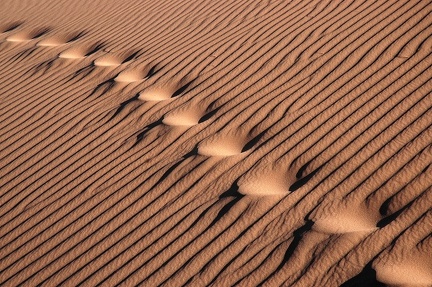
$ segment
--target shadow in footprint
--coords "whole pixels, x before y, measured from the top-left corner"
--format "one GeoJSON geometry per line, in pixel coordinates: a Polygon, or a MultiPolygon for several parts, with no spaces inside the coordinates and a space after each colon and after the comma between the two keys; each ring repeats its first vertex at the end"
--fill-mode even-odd
{"type": "Polygon", "coordinates": [[[125,58],[122,62],[123,63],[131,61],[135,59],[140,52],[141,51],[133,51],[135,52],[131,52],[130,55],[125,58]]]}
{"type": "Polygon", "coordinates": [[[187,89],[192,83],[195,80],[193,80],[191,81],[179,88],[173,93],[171,97],[174,98],[179,96],[184,93],[187,89]]]}
{"type": "Polygon", "coordinates": [[[41,28],[37,30],[35,30],[33,36],[32,34],[32,39],[35,39],[40,37],[47,33],[52,29],[46,27],[45,28],[41,28]]]}
{"type": "Polygon", "coordinates": [[[70,35],[72,36],[67,40],[67,43],[73,42],[81,38],[87,34],[87,32],[85,31],[79,31],[81,32],[77,32],[70,35]]]}
{"type": "Polygon", "coordinates": [[[90,55],[95,53],[100,50],[103,49],[104,45],[105,44],[101,42],[97,42],[99,43],[96,43],[88,48],[88,50],[84,55],[84,57],[90,56],[90,55]]]}
{"type": "Polygon", "coordinates": [[[312,162],[312,160],[309,161],[299,168],[299,169],[296,174],[296,178],[299,179],[303,177],[303,175],[307,168],[312,162]]]}
{"type": "Polygon", "coordinates": [[[17,28],[23,24],[25,22],[21,22],[17,21],[18,22],[13,22],[5,24],[1,26],[0,27],[0,33],[6,33],[16,29],[17,28]]]}
{"type": "MultiPolygon", "coordinates": [[[[109,79],[97,85],[97,87],[93,89],[93,90],[88,97],[90,97],[96,95],[96,93],[99,93],[99,97],[100,96],[104,94],[110,90],[115,84],[115,82],[113,79],[109,79]]],[[[84,75],[88,75],[88,72],[87,74],[84,75]]]]}
{"type": "Polygon", "coordinates": [[[262,282],[266,281],[273,276],[287,264],[287,263],[292,257],[295,251],[298,247],[301,241],[306,233],[312,230],[313,222],[313,221],[306,219],[306,223],[302,226],[293,232],[293,239],[286,250],[283,258],[281,262],[274,271],[265,278],[262,282]]]}
{"type": "Polygon", "coordinates": [[[148,125],[138,134],[136,138],[136,142],[134,144],[131,148],[135,147],[138,143],[142,141],[145,135],[151,131],[153,129],[158,126],[163,124],[162,119],[160,119],[148,125]]]}
{"type": "Polygon", "coordinates": [[[186,154],[177,162],[172,165],[160,178],[153,186],[152,188],[156,187],[159,184],[171,175],[177,167],[181,165],[184,161],[193,156],[197,156],[196,149],[193,149],[193,150],[186,154]]]}
{"type": "Polygon", "coordinates": [[[304,186],[322,167],[321,165],[320,167],[319,167],[311,172],[307,175],[300,178],[298,177],[299,175],[301,176],[303,172],[304,171],[300,172],[300,170],[296,175],[296,177],[298,180],[292,184],[289,188],[290,189],[288,190],[293,192],[304,186]]]}
{"type": "Polygon", "coordinates": [[[21,61],[28,59],[35,51],[36,53],[37,47],[30,47],[20,52],[14,56],[12,57],[12,61],[17,62],[23,62],[21,61]]]}
{"type": "Polygon", "coordinates": [[[265,134],[265,130],[264,132],[262,132],[245,144],[241,151],[241,152],[245,152],[253,148],[264,135],[265,134]]]}
{"type": "Polygon", "coordinates": [[[302,226],[293,232],[293,239],[286,251],[283,259],[279,266],[277,267],[276,271],[279,270],[290,260],[301,241],[306,233],[312,230],[312,225],[313,227],[314,223],[312,220],[306,220],[306,223],[302,226]]]}
{"type": "Polygon", "coordinates": [[[244,195],[238,192],[238,186],[237,181],[235,181],[228,190],[223,193],[218,197],[220,198],[224,198],[231,197],[240,198],[244,197],[244,195]]]}
{"type": "Polygon", "coordinates": [[[32,67],[33,72],[31,73],[32,75],[33,76],[39,72],[43,72],[44,73],[53,67],[54,63],[57,58],[53,58],[49,60],[47,60],[37,65],[33,68],[32,67]]]}
{"type": "Polygon", "coordinates": [[[217,108],[207,113],[198,120],[198,123],[200,123],[204,122],[208,120],[216,114],[219,109],[220,108],[217,108]]]}
{"type": "Polygon", "coordinates": [[[79,69],[73,74],[73,78],[77,78],[75,79],[80,80],[88,76],[94,71],[94,67],[93,65],[89,65],[79,69]]]}
{"type": "Polygon", "coordinates": [[[392,222],[405,210],[410,206],[412,202],[406,205],[402,208],[395,212],[394,212],[389,215],[389,206],[392,200],[392,197],[390,197],[382,204],[379,210],[380,214],[384,217],[375,225],[379,228],[382,228],[386,226],[392,222]]]}
{"type": "Polygon", "coordinates": [[[341,287],[385,287],[386,285],[378,281],[376,277],[376,271],[372,268],[372,264],[368,263],[360,273],[342,284],[341,287]]]}
{"type": "Polygon", "coordinates": [[[232,198],[218,213],[215,218],[209,225],[209,227],[213,226],[215,224],[226,214],[243,198],[243,195],[238,192],[238,187],[236,182],[234,182],[230,188],[219,196],[219,199],[230,198],[232,198]]]}
{"type": "Polygon", "coordinates": [[[115,117],[130,103],[138,101],[139,95],[140,94],[136,94],[135,96],[119,104],[121,105],[119,106],[113,115],[110,119],[111,120],[115,117]]]}
{"type": "MultiPolygon", "coordinates": [[[[399,197],[403,192],[405,190],[406,186],[400,190],[384,201],[379,208],[379,212],[382,217],[382,219],[377,223],[377,227],[381,228],[386,226],[392,222],[403,212],[410,207],[417,198],[418,197],[414,197],[411,201],[404,203],[406,204],[401,204],[400,197],[399,197]]],[[[426,173],[431,166],[429,163],[420,173],[426,173]]]]}
{"type": "Polygon", "coordinates": [[[155,65],[151,67],[148,72],[146,76],[147,80],[148,79],[155,75],[157,71],[157,65],[155,65]]]}

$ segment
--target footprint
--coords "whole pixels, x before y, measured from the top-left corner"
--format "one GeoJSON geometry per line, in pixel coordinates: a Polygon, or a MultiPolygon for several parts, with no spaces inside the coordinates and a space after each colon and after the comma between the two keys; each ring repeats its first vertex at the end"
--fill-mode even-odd
{"type": "Polygon", "coordinates": [[[404,256],[402,260],[389,259],[387,260],[377,260],[373,262],[373,266],[376,271],[376,275],[378,280],[390,286],[432,286],[432,258],[430,252],[421,252],[415,248],[406,253],[410,256],[404,256]]]}
{"type": "Polygon", "coordinates": [[[164,124],[172,126],[192,126],[198,124],[198,121],[200,117],[196,114],[190,111],[183,111],[185,112],[170,113],[165,116],[164,115],[163,122],[164,124]]]}
{"type": "Polygon", "coordinates": [[[198,102],[194,103],[189,103],[166,114],[163,119],[163,123],[167,125],[174,126],[192,126],[198,124],[202,118],[206,113],[205,105],[198,102]]]}
{"type": "Polygon", "coordinates": [[[315,223],[313,229],[316,231],[329,234],[338,234],[358,232],[371,232],[377,229],[376,225],[380,218],[379,212],[374,212],[370,210],[363,204],[349,204],[345,202],[340,204],[333,210],[327,211],[326,214],[322,214],[324,209],[318,209],[311,214],[310,219],[315,223]]]}
{"type": "Polygon", "coordinates": [[[150,87],[145,90],[141,92],[140,91],[139,98],[140,100],[149,101],[162,101],[171,99],[171,97],[172,93],[168,90],[161,87],[150,87]]]}
{"type": "Polygon", "coordinates": [[[201,123],[206,121],[213,117],[217,112],[220,108],[221,107],[215,108],[210,108],[214,105],[210,105],[208,109],[208,112],[201,117],[198,121],[198,123],[201,123]]]}
{"type": "Polygon", "coordinates": [[[96,44],[86,45],[78,45],[70,48],[64,51],[59,54],[59,58],[68,59],[82,59],[100,50],[103,46],[103,44],[99,43],[94,43],[96,44]]]}
{"type": "Polygon", "coordinates": [[[28,30],[22,31],[10,36],[6,38],[6,41],[13,42],[27,42],[40,37],[45,34],[51,29],[48,28],[36,28],[38,29],[28,30]]]}
{"type": "MultiPolygon", "coordinates": [[[[115,82],[120,83],[126,83],[126,84],[134,82],[140,82],[151,77],[154,73],[156,68],[156,66],[151,66],[147,64],[148,65],[142,66],[142,65],[131,68],[129,68],[119,73],[114,79],[115,82]]],[[[133,59],[136,53],[133,53],[129,55],[122,61],[125,62],[133,59]]]]}
{"type": "Polygon", "coordinates": [[[0,33],[6,33],[16,29],[17,28],[23,24],[23,22],[11,22],[6,24],[0,25],[0,33]]]}
{"type": "Polygon", "coordinates": [[[262,137],[263,133],[259,135],[254,137],[248,133],[245,134],[243,131],[232,130],[227,132],[221,132],[206,139],[201,142],[198,146],[198,153],[202,155],[211,156],[231,156],[243,153],[251,149],[256,143],[262,137]]]}
{"type": "Polygon", "coordinates": [[[181,95],[185,93],[189,86],[192,84],[193,80],[182,85],[187,80],[183,79],[179,83],[175,84],[170,83],[162,85],[155,85],[146,89],[140,93],[139,99],[146,101],[161,101],[170,100],[181,95]]]}
{"type": "Polygon", "coordinates": [[[296,181],[289,187],[290,191],[295,191],[307,184],[313,177],[314,175],[320,171],[323,166],[323,165],[320,166],[308,172],[308,168],[312,162],[313,161],[309,161],[301,167],[298,170],[296,174],[296,181]]]}
{"type": "Polygon", "coordinates": [[[256,196],[272,196],[279,195],[283,196],[289,194],[289,188],[290,184],[293,180],[293,176],[279,168],[268,166],[266,167],[257,168],[241,177],[238,182],[238,188],[239,193],[243,195],[256,196]]]}
{"type": "Polygon", "coordinates": [[[206,139],[198,145],[198,153],[202,155],[211,156],[230,156],[240,154],[247,141],[246,137],[240,134],[236,134],[232,132],[224,134],[220,133],[216,135],[206,139]]]}
{"type": "Polygon", "coordinates": [[[54,47],[63,45],[77,40],[83,36],[84,35],[83,31],[78,33],[71,33],[67,34],[55,35],[52,36],[42,40],[36,44],[37,46],[46,47],[54,47]]]}
{"type": "Polygon", "coordinates": [[[131,70],[127,70],[120,73],[114,78],[114,81],[120,83],[129,83],[143,81],[145,78],[146,73],[139,69],[133,69],[131,70]]]}
{"type": "Polygon", "coordinates": [[[132,52],[130,51],[126,53],[109,53],[95,60],[94,63],[95,66],[104,67],[116,67],[126,62],[128,62],[135,58],[138,53],[139,52],[132,52]]]}

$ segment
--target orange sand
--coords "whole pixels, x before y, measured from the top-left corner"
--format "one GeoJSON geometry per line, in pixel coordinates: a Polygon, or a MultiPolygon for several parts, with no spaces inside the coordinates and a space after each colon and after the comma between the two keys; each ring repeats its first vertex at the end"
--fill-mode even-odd
{"type": "Polygon", "coordinates": [[[164,1],[1,0],[0,19],[0,286],[117,286],[209,286],[432,286],[432,1],[323,1],[319,0],[293,1],[164,1]]]}

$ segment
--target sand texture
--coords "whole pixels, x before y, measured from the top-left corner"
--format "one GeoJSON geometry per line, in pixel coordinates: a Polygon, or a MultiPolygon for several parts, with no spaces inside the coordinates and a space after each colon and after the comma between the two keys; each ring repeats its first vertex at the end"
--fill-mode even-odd
{"type": "Polygon", "coordinates": [[[128,0],[0,0],[0,286],[10,286],[296,286],[432,286],[432,2],[420,0],[380,1],[350,0],[346,1],[296,0],[292,1],[128,0]]]}

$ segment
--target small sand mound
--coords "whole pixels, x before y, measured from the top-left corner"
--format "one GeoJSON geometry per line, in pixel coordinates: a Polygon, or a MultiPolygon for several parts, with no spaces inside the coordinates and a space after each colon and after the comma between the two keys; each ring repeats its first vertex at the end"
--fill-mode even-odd
{"type": "Polygon", "coordinates": [[[92,44],[90,45],[77,45],[70,48],[64,51],[59,54],[59,58],[70,59],[81,59],[86,57],[98,51],[103,46],[99,44],[92,44]]]}
{"type": "MultiPolygon", "coordinates": [[[[175,98],[183,95],[187,88],[191,85],[192,81],[186,82],[186,77],[181,80],[177,81],[173,80],[168,82],[160,83],[156,85],[151,86],[140,92],[139,100],[147,101],[162,101],[175,98]]],[[[151,66],[147,66],[144,71],[146,72],[147,77],[151,77],[155,72],[156,66],[149,68],[151,66]]]]}
{"type": "Polygon", "coordinates": [[[192,126],[197,124],[204,114],[202,110],[199,106],[188,106],[190,107],[183,108],[177,109],[179,110],[172,111],[165,115],[163,119],[163,123],[167,125],[174,126],[192,126]]]}
{"type": "Polygon", "coordinates": [[[94,64],[95,66],[106,67],[115,67],[132,60],[137,54],[137,52],[133,52],[129,51],[125,53],[113,53],[111,52],[98,58],[94,60],[94,64]]]}
{"type": "Polygon", "coordinates": [[[122,62],[122,60],[118,57],[115,56],[111,54],[107,54],[95,60],[94,63],[95,66],[107,67],[114,66],[119,66],[122,62]]]}
{"type": "Polygon", "coordinates": [[[46,38],[40,41],[36,44],[37,46],[48,47],[53,47],[60,46],[78,39],[81,37],[82,33],[68,33],[70,34],[54,35],[46,38]]]}
{"type": "Polygon", "coordinates": [[[38,29],[29,30],[31,31],[26,30],[19,32],[7,37],[5,41],[14,42],[27,42],[40,37],[49,31],[49,29],[45,28],[36,28],[38,29]]]}
{"type": "Polygon", "coordinates": [[[17,34],[10,36],[6,38],[6,41],[13,42],[23,42],[30,41],[31,39],[27,34],[23,33],[18,33],[20,34],[17,34]]]}
{"type": "Polygon", "coordinates": [[[354,205],[350,205],[349,207],[341,205],[328,214],[322,215],[317,211],[311,218],[314,222],[313,229],[320,232],[332,234],[357,232],[370,232],[377,229],[376,224],[379,220],[379,216],[374,214],[363,205],[355,207],[354,205]]]}
{"type": "Polygon", "coordinates": [[[202,141],[198,146],[198,153],[202,155],[211,156],[230,156],[240,154],[247,142],[247,135],[245,135],[240,132],[232,131],[226,132],[220,132],[215,135],[208,138],[202,141]]]}
{"type": "Polygon", "coordinates": [[[432,260],[431,254],[426,254],[426,256],[413,251],[413,256],[406,258],[401,262],[388,262],[385,264],[379,264],[374,267],[377,273],[377,279],[382,282],[390,286],[423,286],[425,287],[432,286],[432,260]]]}
{"type": "Polygon", "coordinates": [[[240,154],[242,149],[243,145],[242,141],[239,141],[235,139],[231,139],[226,138],[222,139],[217,140],[219,141],[214,141],[210,143],[207,142],[199,145],[198,150],[199,154],[203,155],[212,156],[230,156],[238,154],[240,154]]]}
{"type": "Polygon", "coordinates": [[[150,87],[141,92],[140,91],[139,99],[145,101],[162,101],[171,99],[172,93],[172,92],[167,89],[162,88],[158,87],[150,87]]]}
{"type": "Polygon", "coordinates": [[[139,69],[130,69],[132,70],[127,70],[120,73],[117,76],[114,80],[114,81],[122,83],[127,83],[138,82],[144,80],[145,76],[145,72],[143,70],[139,69]]]}
{"type": "Polygon", "coordinates": [[[266,196],[281,195],[285,195],[289,194],[290,177],[288,173],[276,168],[272,167],[264,168],[257,169],[245,175],[239,179],[238,184],[239,189],[238,190],[240,194],[252,196],[266,196]]]}
{"type": "Polygon", "coordinates": [[[74,47],[64,51],[59,54],[59,58],[68,59],[80,59],[85,58],[86,54],[86,49],[81,47],[74,47]]]}
{"type": "Polygon", "coordinates": [[[61,37],[53,37],[46,39],[42,40],[36,44],[38,45],[36,46],[47,47],[54,47],[63,45],[66,43],[68,43],[61,37]]]}
{"type": "Polygon", "coordinates": [[[199,117],[198,119],[192,114],[193,115],[187,114],[169,114],[163,118],[163,123],[167,125],[176,126],[192,126],[198,124],[199,117]]]}

